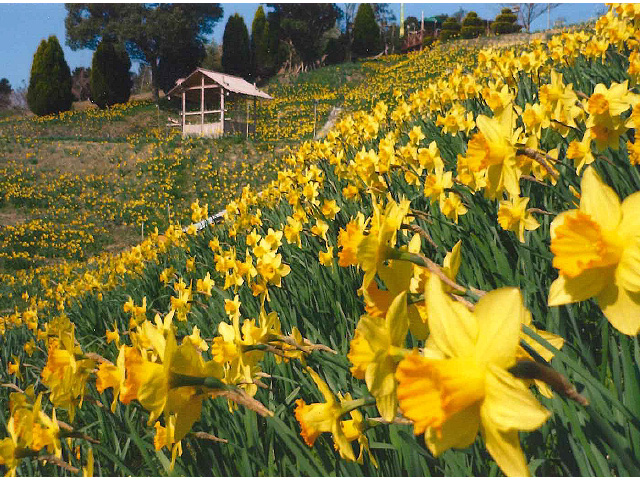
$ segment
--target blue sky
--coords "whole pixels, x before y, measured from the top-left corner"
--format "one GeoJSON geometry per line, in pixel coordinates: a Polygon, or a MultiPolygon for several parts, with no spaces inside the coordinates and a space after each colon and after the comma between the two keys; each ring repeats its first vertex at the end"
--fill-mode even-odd
{"type": "MultiPolygon", "coordinates": [[[[63,3],[0,3],[0,78],[6,77],[14,88],[20,86],[23,80],[27,83],[33,56],[39,43],[50,35],[56,35],[63,46],[65,57],[71,69],[80,66],[90,66],[93,51],[85,50],[73,51],[64,44],[65,34],[64,22],[66,11],[63,3]]],[[[456,3],[405,3],[405,18],[412,15],[419,19],[423,11],[425,17],[442,13],[452,14],[460,7],[468,11],[475,10],[481,18],[492,19],[498,14],[503,4],[495,3],[462,4],[456,3]]],[[[602,8],[603,4],[591,3],[585,4],[569,3],[561,5],[550,12],[551,24],[556,18],[564,17],[568,23],[576,23],[594,17],[597,10],[602,8]]],[[[259,3],[223,3],[224,17],[216,26],[212,37],[220,44],[227,18],[235,13],[239,13],[244,19],[249,28],[259,3]]],[[[533,23],[532,30],[546,28],[546,14],[533,23]]],[[[399,21],[400,15],[400,3],[392,3],[390,6],[399,21]]],[[[343,9],[344,4],[337,4],[343,9]]]]}

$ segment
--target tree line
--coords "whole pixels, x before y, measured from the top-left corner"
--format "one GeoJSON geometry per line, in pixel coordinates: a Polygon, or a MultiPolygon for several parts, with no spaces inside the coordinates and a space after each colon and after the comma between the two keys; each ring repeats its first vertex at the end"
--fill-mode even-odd
{"type": "MultiPolygon", "coordinates": [[[[224,14],[221,4],[118,4],[75,3],[66,5],[66,44],[73,50],[88,48],[94,50],[91,69],[77,69],[72,76],[57,38],[53,36],[41,42],[34,56],[27,95],[28,107],[39,116],[69,109],[74,98],[89,96],[100,108],[126,101],[132,91],[131,60],[138,61],[149,69],[153,95],[157,100],[160,90],[168,91],[175,85],[176,80],[189,74],[198,66],[222,71],[259,83],[281,71],[291,69],[304,69],[324,64],[333,64],[378,54],[398,52],[402,41],[395,17],[387,3],[369,4],[344,4],[344,8],[328,3],[270,3],[257,8],[249,31],[243,18],[237,14],[230,16],[225,26],[221,48],[206,40],[224,14]]],[[[440,15],[442,39],[480,34],[485,22],[470,11],[460,26],[458,18],[440,15]]],[[[505,33],[520,28],[515,22],[515,15],[506,8],[495,20],[496,33],[505,33]]],[[[404,24],[415,26],[417,19],[410,17],[404,24]]]]}

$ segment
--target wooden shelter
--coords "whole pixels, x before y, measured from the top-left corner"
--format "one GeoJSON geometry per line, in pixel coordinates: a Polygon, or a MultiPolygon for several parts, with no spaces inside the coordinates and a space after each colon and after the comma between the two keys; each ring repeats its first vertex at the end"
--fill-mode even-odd
{"type": "Polygon", "coordinates": [[[253,99],[253,129],[255,133],[256,113],[256,102],[257,98],[271,100],[272,97],[256,88],[255,84],[251,84],[239,77],[212,71],[201,68],[197,69],[185,78],[178,80],[176,86],[167,93],[168,98],[181,96],[182,102],[181,124],[183,136],[193,135],[211,137],[219,137],[227,133],[246,133],[247,137],[250,131],[249,106],[249,100],[253,99]],[[244,98],[246,106],[246,121],[229,118],[229,104],[234,105],[237,114],[239,105],[244,98]]]}

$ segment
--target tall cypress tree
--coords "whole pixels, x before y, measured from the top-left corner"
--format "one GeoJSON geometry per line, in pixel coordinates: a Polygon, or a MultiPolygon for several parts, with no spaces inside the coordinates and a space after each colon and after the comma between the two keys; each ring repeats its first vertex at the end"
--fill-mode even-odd
{"type": "Polygon", "coordinates": [[[27,94],[27,102],[30,109],[33,113],[40,116],[70,110],[73,100],[72,87],[72,78],[70,69],[64,58],[64,54],[56,36],[50,36],[48,40],[42,40],[34,56],[27,94]]]}
{"type": "Polygon", "coordinates": [[[358,8],[354,22],[353,35],[353,41],[352,50],[358,56],[368,56],[373,55],[379,52],[381,47],[380,29],[375,19],[374,11],[370,4],[366,3],[361,3],[358,8]]]}
{"type": "Polygon", "coordinates": [[[93,56],[90,80],[91,98],[101,109],[118,103],[123,103],[128,100],[131,92],[132,82],[129,71],[131,67],[131,63],[128,55],[124,47],[107,39],[103,39],[98,46],[93,56]]]}
{"type": "Polygon", "coordinates": [[[249,37],[246,25],[242,17],[236,13],[228,19],[223,36],[223,45],[222,62],[223,70],[227,73],[243,77],[249,77],[251,69],[249,42],[249,37]]]}
{"type": "Polygon", "coordinates": [[[251,37],[251,49],[252,69],[254,75],[263,77],[269,75],[271,72],[273,62],[270,54],[269,41],[269,25],[262,6],[260,5],[256,11],[252,24],[251,37]]]}

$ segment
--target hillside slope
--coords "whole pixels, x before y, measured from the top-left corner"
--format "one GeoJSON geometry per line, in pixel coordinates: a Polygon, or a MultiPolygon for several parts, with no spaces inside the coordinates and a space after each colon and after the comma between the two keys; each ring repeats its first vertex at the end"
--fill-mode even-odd
{"type": "MultiPolygon", "coordinates": [[[[6,467],[22,473],[71,471],[89,465],[97,474],[266,475],[498,475],[636,475],[640,431],[638,322],[619,312],[638,312],[636,207],[640,182],[634,133],[640,94],[626,81],[638,79],[635,7],[613,7],[594,30],[559,35],[547,42],[479,52],[447,45],[380,69],[377,80],[344,93],[368,109],[344,117],[324,141],[308,142],[281,158],[283,166],[265,188],[244,187],[239,197],[227,203],[225,223],[198,232],[173,225],[127,252],[95,261],[81,278],[23,297],[20,310],[3,317],[5,347],[0,354],[18,391],[36,383],[35,395],[43,394],[43,415],[27,415],[41,408],[34,395],[14,393],[1,458],[6,467]],[[70,427],[71,445],[55,443],[60,434],[29,436],[34,426],[51,425],[52,408],[70,427]],[[17,448],[47,448],[60,460],[46,465],[15,455],[17,448]]],[[[202,202],[193,202],[189,211],[194,222],[206,215],[202,202]]]]}

